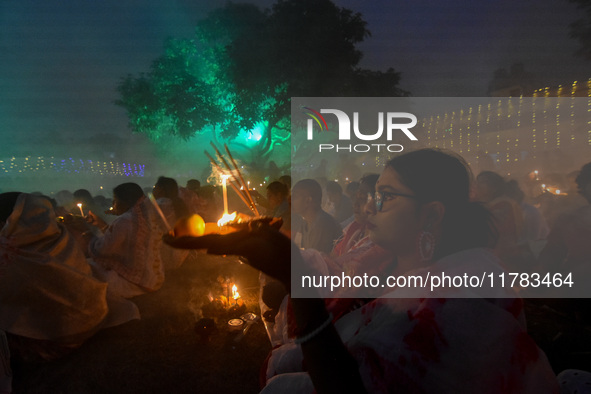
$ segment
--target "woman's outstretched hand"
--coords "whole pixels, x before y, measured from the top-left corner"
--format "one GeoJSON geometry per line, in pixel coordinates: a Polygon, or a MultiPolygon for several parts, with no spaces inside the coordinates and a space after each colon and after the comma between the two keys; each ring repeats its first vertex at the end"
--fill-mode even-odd
{"type": "Polygon", "coordinates": [[[172,247],[184,249],[206,249],[211,254],[224,255],[228,254],[242,256],[246,258],[251,266],[279,280],[289,288],[290,283],[291,265],[292,258],[300,258],[299,249],[293,244],[289,238],[282,234],[275,228],[267,224],[254,221],[247,229],[223,235],[219,234],[210,234],[198,237],[175,237],[169,234],[163,235],[163,241],[172,247]]]}

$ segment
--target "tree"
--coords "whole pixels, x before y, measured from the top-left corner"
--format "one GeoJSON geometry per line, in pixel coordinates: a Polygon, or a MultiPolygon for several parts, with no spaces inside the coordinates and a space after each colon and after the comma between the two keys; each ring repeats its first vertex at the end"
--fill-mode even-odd
{"type": "Polygon", "coordinates": [[[591,0],[569,0],[574,3],[575,3],[585,16],[585,17],[577,20],[570,25],[570,36],[579,40],[580,46],[576,54],[591,61],[591,0]]]}
{"type": "Polygon", "coordinates": [[[254,159],[264,162],[277,144],[288,143],[289,134],[290,96],[399,96],[408,94],[398,88],[400,77],[392,68],[385,72],[360,69],[357,65],[363,56],[355,46],[370,34],[361,15],[350,10],[338,7],[328,0],[279,0],[270,10],[262,11],[252,4],[230,4],[213,12],[197,25],[195,40],[169,39],[166,44],[164,55],[154,61],[148,73],[124,78],[117,88],[122,98],[116,102],[127,110],[133,132],[145,133],[156,141],[170,135],[187,139],[197,133],[212,132],[214,138],[233,139],[233,145],[238,146],[240,133],[249,133],[257,143],[249,148],[254,159]]]}

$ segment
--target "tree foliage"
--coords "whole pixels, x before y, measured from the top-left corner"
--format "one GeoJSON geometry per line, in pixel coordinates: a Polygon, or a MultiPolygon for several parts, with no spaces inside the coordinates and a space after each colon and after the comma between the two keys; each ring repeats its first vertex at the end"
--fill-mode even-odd
{"type": "Polygon", "coordinates": [[[337,6],[328,0],[279,0],[270,10],[262,11],[252,4],[229,4],[216,10],[198,24],[194,39],[169,39],[165,46],[165,53],[154,61],[148,73],[123,78],[118,87],[121,99],[116,102],[127,110],[132,131],[148,134],[156,142],[165,134],[185,138],[210,130],[225,139],[235,138],[242,130],[250,131],[259,126],[264,132],[255,150],[258,157],[264,158],[272,149],[275,143],[287,140],[289,132],[290,97],[319,96],[399,96],[407,94],[397,87],[401,76],[391,68],[385,72],[367,70],[357,67],[363,55],[355,46],[370,35],[361,14],[337,6]]]}

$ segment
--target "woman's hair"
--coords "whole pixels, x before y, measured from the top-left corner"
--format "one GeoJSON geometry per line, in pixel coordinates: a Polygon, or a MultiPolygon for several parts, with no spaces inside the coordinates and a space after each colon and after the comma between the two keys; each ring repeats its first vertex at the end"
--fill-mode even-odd
{"type": "Polygon", "coordinates": [[[91,194],[88,190],[84,189],[79,189],[75,191],[74,191],[73,195],[74,199],[75,202],[79,202],[83,203],[87,205],[93,204],[93,198],[91,194]]]}
{"type": "Polygon", "coordinates": [[[310,196],[315,206],[320,207],[322,203],[322,188],[319,182],[313,179],[304,179],[297,182],[294,186],[292,192],[296,190],[303,190],[307,192],[310,196]]]}
{"type": "Polygon", "coordinates": [[[359,184],[362,185],[366,185],[373,191],[375,191],[375,187],[379,178],[379,174],[371,173],[370,174],[366,174],[360,179],[359,184]]]}
{"type": "Polygon", "coordinates": [[[348,183],[345,188],[345,193],[350,196],[354,196],[356,192],[357,192],[359,188],[360,182],[356,181],[352,181],[348,183]]]}
{"type": "Polygon", "coordinates": [[[162,193],[162,197],[168,198],[171,200],[175,214],[178,218],[188,216],[189,211],[186,205],[183,200],[179,197],[179,193],[178,184],[175,179],[162,176],[160,176],[157,181],[155,185],[162,193]]]}
{"type": "Polygon", "coordinates": [[[266,190],[272,194],[280,196],[282,198],[287,198],[289,194],[289,190],[287,186],[284,184],[278,181],[273,181],[267,186],[266,190]]]}
{"type": "Polygon", "coordinates": [[[328,181],[326,184],[326,189],[327,193],[341,195],[343,194],[343,190],[342,188],[337,182],[333,181],[328,181]]]}
{"type": "Polygon", "coordinates": [[[117,186],[113,189],[113,193],[128,209],[134,206],[139,199],[144,196],[143,190],[138,184],[134,183],[124,183],[117,186]]]}
{"type": "Polygon", "coordinates": [[[201,186],[201,184],[199,180],[195,179],[189,179],[186,184],[186,188],[194,192],[198,192],[201,186]]]}
{"type": "Polygon", "coordinates": [[[437,259],[455,252],[476,247],[492,247],[496,242],[497,234],[489,212],[482,204],[469,201],[472,174],[465,160],[455,153],[434,149],[422,149],[398,156],[388,162],[386,166],[396,171],[404,185],[410,188],[420,203],[426,203],[434,201],[441,202],[445,208],[445,212],[442,223],[441,236],[435,251],[434,258],[437,259]]]}
{"type": "Polygon", "coordinates": [[[497,198],[507,193],[507,184],[503,177],[495,172],[489,171],[484,171],[479,173],[477,177],[477,182],[483,182],[490,186],[492,190],[492,199],[497,198]]]}
{"type": "Polygon", "coordinates": [[[521,189],[518,182],[515,180],[510,180],[506,182],[505,187],[505,195],[514,200],[518,203],[520,204],[524,201],[525,195],[523,191],[521,189]]]}

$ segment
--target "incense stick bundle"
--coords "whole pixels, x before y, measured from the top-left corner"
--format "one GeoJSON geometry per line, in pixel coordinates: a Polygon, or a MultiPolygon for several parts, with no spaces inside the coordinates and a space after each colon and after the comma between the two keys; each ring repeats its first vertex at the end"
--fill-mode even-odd
{"type": "Polygon", "coordinates": [[[232,169],[221,153],[217,148],[213,142],[209,142],[216,152],[216,153],[221,162],[225,165],[228,171],[236,183],[241,186],[241,190],[244,190],[244,195],[248,201],[249,208],[256,216],[260,216],[259,212],[249,191],[248,186],[244,180],[240,171],[228,148],[226,145],[226,150],[231,158],[235,168],[235,170],[238,175],[240,179],[239,181],[234,174],[232,169]]]}
{"type": "MultiPolygon", "coordinates": [[[[211,142],[210,143],[216,152],[218,158],[223,164],[226,168],[233,182],[234,182],[239,186],[243,186],[238,179],[237,179],[229,165],[225,159],[215,145],[211,142]]],[[[245,192],[242,189],[241,193],[245,195],[243,196],[250,201],[252,201],[253,200],[249,199],[245,192]]],[[[248,207],[252,210],[251,206],[248,207]]],[[[220,168],[219,165],[218,168],[220,168]]]]}
{"type": "Polygon", "coordinates": [[[248,186],[244,180],[236,162],[231,154],[231,153],[226,143],[225,145],[225,149],[236,170],[241,181],[243,186],[245,186],[244,190],[245,190],[248,197],[252,204],[254,209],[257,216],[260,216],[258,210],[255,205],[249,190],[248,186]]]}
{"type": "MultiPolygon", "coordinates": [[[[252,208],[244,195],[240,189],[235,185],[233,181],[228,182],[230,185],[242,200],[247,206],[250,209],[256,214],[254,210],[252,210],[252,208]]],[[[224,173],[225,171],[218,165],[213,157],[206,151],[204,151],[204,152],[211,162],[220,173],[224,173]]]]}

